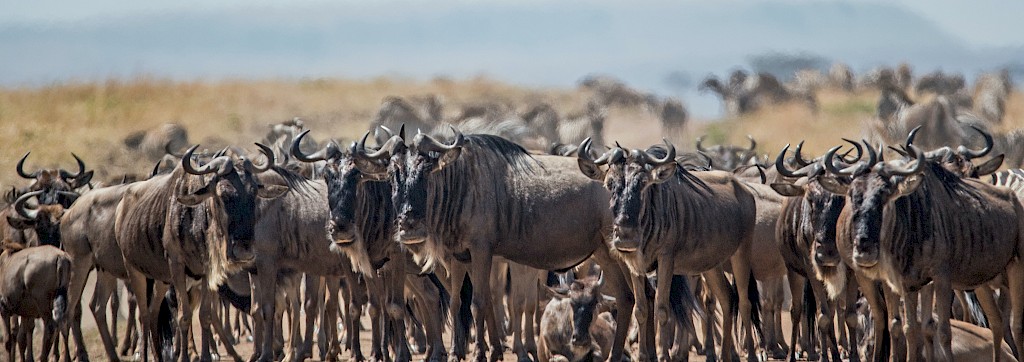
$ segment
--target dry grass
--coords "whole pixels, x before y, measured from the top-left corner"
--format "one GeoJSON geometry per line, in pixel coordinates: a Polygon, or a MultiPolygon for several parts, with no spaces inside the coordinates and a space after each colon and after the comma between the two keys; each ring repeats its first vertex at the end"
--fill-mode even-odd
{"type": "MultiPolygon", "coordinates": [[[[482,77],[460,80],[440,78],[428,81],[387,78],[364,80],[322,79],[278,80],[230,80],[214,82],[186,82],[142,77],[132,80],[96,82],[70,82],[39,87],[0,88],[0,137],[7,141],[0,145],[0,187],[23,184],[14,172],[15,163],[24,152],[33,151],[27,168],[59,166],[73,167],[69,152],[75,152],[98,171],[97,180],[113,179],[126,172],[146,173],[151,166],[126,153],[122,141],[131,132],[147,129],[169,122],[178,122],[188,129],[191,142],[248,145],[264,136],[268,125],[296,117],[304,119],[316,138],[352,139],[364,132],[384,96],[411,96],[435,93],[445,98],[448,113],[457,112],[459,104],[498,101],[521,105],[544,101],[551,103],[563,113],[580,109],[588,95],[576,89],[533,89],[509,85],[482,77]]],[[[839,141],[841,137],[860,138],[863,123],[872,116],[878,96],[876,92],[847,93],[823,91],[819,95],[820,112],[813,113],[801,104],[789,104],[718,122],[695,123],[681,148],[693,148],[692,139],[701,134],[707,135],[707,143],[729,142],[746,145],[745,135],[750,134],[758,140],[760,152],[774,153],[784,145],[806,139],[809,152],[820,152],[839,141]]],[[[609,114],[606,138],[631,147],[642,147],[661,141],[660,127],[656,117],[648,112],[613,109],[609,114]]],[[[1019,128],[1024,122],[1024,96],[1015,93],[1008,104],[1006,128],[1019,128]]]]}

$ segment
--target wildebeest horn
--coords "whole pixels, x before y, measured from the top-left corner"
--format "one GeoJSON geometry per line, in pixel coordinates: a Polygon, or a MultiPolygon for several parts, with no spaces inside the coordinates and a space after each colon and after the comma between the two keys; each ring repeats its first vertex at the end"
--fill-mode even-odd
{"type": "MultiPolygon", "coordinates": [[[[181,160],[183,169],[189,174],[198,175],[202,175],[217,172],[224,163],[230,161],[230,158],[222,156],[215,158],[208,163],[195,169],[192,163],[192,155],[199,146],[198,144],[188,149],[181,160]]],[[[223,170],[227,172],[227,169],[223,170]]]]}
{"type": "Polygon", "coordinates": [[[267,159],[265,164],[262,166],[258,166],[253,163],[253,170],[257,173],[261,173],[266,171],[270,169],[275,163],[275,155],[272,149],[267,146],[257,142],[255,145],[260,148],[260,150],[264,155],[267,159]]]}
{"type": "Polygon", "coordinates": [[[843,169],[836,165],[837,160],[836,153],[842,146],[835,146],[827,152],[823,161],[826,168],[830,173],[841,176],[852,176],[856,170],[858,170],[863,164],[859,162],[848,167],[844,167],[843,169]]]}
{"type": "Polygon", "coordinates": [[[666,146],[667,153],[665,157],[661,159],[655,158],[645,151],[644,153],[646,157],[648,163],[652,165],[662,165],[670,163],[675,162],[676,154],[676,150],[674,146],[667,139],[663,139],[663,141],[666,146]]]}
{"type": "Polygon", "coordinates": [[[310,163],[329,159],[337,155],[337,147],[334,142],[330,142],[322,149],[310,155],[303,154],[300,148],[301,141],[311,130],[305,130],[296,137],[293,141],[290,148],[290,153],[299,161],[310,163]]]}
{"type": "Polygon", "coordinates": [[[599,275],[598,279],[595,285],[598,289],[599,288],[604,285],[605,279],[605,275],[603,270],[602,270],[599,275]]]}
{"type": "Polygon", "coordinates": [[[926,161],[924,153],[915,146],[911,145],[910,148],[914,151],[917,156],[916,159],[916,163],[913,168],[897,167],[886,164],[886,171],[888,175],[909,176],[917,174],[923,171],[926,161]]]}
{"type": "Polygon", "coordinates": [[[43,191],[34,191],[25,194],[21,196],[17,199],[13,205],[15,210],[17,214],[26,219],[32,220],[36,219],[38,214],[38,210],[26,209],[25,204],[28,200],[39,195],[43,193],[43,191]]]}
{"type": "Polygon", "coordinates": [[[977,158],[982,157],[988,154],[992,149],[993,144],[993,140],[992,136],[988,133],[973,125],[969,126],[979,133],[984,137],[986,143],[984,148],[978,151],[972,150],[962,145],[958,147],[957,152],[969,159],[977,158]]]}
{"type": "Polygon", "coordinates": [[[704,137],[705,136],[701,136],[697,138],[696,143],[695,145],[697,150],[702,152],[706,152],[706,151],[702,146],[702,141],[704,137]]]}
{"type": "MultiPolygon", "coordinates": [[[[391,138],[394,135],[391,129],[388,127],[384,125],[379,125],[380,129],[386,134],[387,138],[391,138]]],[[[374,130],[375,132],[377,131],[375,130],[374,130]]]]}
{"type": "Polygon", "coordinates": [[[582,141],[577,150],[577,157],[582,160],[597,163],[592,157],[590,151],[591,151],[590,146],[592,141],[590,137],[588,137],[582,141]]]}
{"type": "Polygon", "coordinates": [[[878,152],[872,147],[870,143],[865,140],[861,140],[866,148],[867,148],[868,154],[869,159],[868,160],[867,166],[870,167],[874,166],[879,160],[878,156],[878,152]]]}
{"type": "Polygon", "coordinates": [[[748,151],[752,152],[756,149],[757,143],[752,136],[748,134],[747,137],[749,139],[750,143],[750,147],[749,147],[748,151]]]}
{"type": "Polygon", "coordinates": [[[903,157],[907,157],[910,156],[908,152],[903,149],[891,146],[888,146],[888,148],[903,157]]]}
{"type": "Polygon", "coordinates": [[[378,159],[390,157],[394,147],[399,143],[405,140],[399,136],[392,136],[382,145],[381,145],[377,151],[370,153],[366,153],[366,142],[369,132],[367,132],[357,145],[355,154],[361,157],[372,159],[378,159]]]}
{"type": "Polygon", "coordinates": [[[78,172],[73,174],[63,169],[59,169],[59,173],[62,179],[66,180],[78,178],[80,176],[85,172],[85,164],[76,154],[72,153],[72,155],[75,159],[78,167],[78,172]]]}
{"type": "Polygon", "coordinates": [[[810,164],[811,162],[804,160],[802,156],[802,146],[804,145],[804,141],[802,140],[797,146],[795,149],[794,158],[795,162],[801,167],[804,167],[810,164]]]}
{"type": "Polygon", "coordinates": [[[852,160],[845,157],[845,153],[843,158],[844,162],[852,164],[860,161],[863,155],[863,149],[861,144],[855,141],[845,138],[842,139],[854,146],[850,151],[856,150],[857,154],[855,159],[852,160]]]}
{"type": "Polygon", "coordinates": [[[151,178],[157,175],[158,175],[160,167],[164,160],[162,159],[158,161],[157,161],[153,168],[151,172],[150,177],[151,178]]]}
{"type": "MultiPolygon", "coordinates": [[[[779,173],[786,177],[794,178],[798,178],[804,176],[804,174],[802,174],[798,171],[792,171],[786,168],[784,160],[787,152],[791,144],[787,144],[782,150],[776,158],[775,163],[776,168],[779,173]]],[[[799,159],[799,157],[796,158],[799,159]]]]}
{"type": "Polygon", "coordinates": [[[19,176],[28,179],[34,179],[39,176],[40,172],[38,170],[30,174],[25,173],[23,166],[25,161],[31,152],[27,152],[19,161],[17,164],[16,170],[19,176]]]}
{"type": "Polygon", "coordinates": [[[908,147],[913,144],[914,139],[915,139],[917,134],[921,129],[924,126],[920,125],[916,127],[908,134],[908,135],[905,141],[904,147],[908,147]]]}
{"type": "Polygon", "coordinates": [[[450,126],[455,135],[455,140],[449,145],[442,144],[430,136],[422,133],[422,141],[426,141],[423,145],[418,145],[422,151],[431,152],[431,151],[438,152],[443,152],[462,147],[465,143],[465,136],[459,131],[452,126],[450,126]]]}

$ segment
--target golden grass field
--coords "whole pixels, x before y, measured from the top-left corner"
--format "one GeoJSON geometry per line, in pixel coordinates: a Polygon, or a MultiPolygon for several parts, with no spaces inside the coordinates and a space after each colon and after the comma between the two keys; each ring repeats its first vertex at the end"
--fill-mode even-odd
{"type": "MultiPolygon", "coordinates": [[[[73,169],[72,151],[82,157],[90,168],[97,169],[96,180],[114,179],[127,172],[147,173],[151,166],[126,153],[122,140],[131,132],[149,129],[168,122],[180,123],[187,128],[191,142],[215,141],[247,146],[261,138],[272,124],[300,116],[317,139],[332,138],[350,140],[362,134],[384,97],[389,95],[410,96],[434,93],[443,97],[448,115],[456,114],[462,104],[495,101],[507,102],[522,107],[542,101],[550,103],[563,114],[581,109],[589,94],[574,88],[529,88],[510,85],[481,76],[462,80],[439,78],[427,81],[385,78],[362,80],[329,79],[273,80],[176,81],[142,77],[134,79],[93,82],[69,82],[36,87],[0,88],[0,137],[5,140],[0,146],[0,188],[23,184],[13,170],[18,158],[27,151],[33,151],[26,168],[58,166],[73,169]]],[[[758,140],[760,153],[775,153],[782,145],[806,139],[809,151],[817,152],[839,142],[840,137],[861,137],[861,125],[873,115],[878,94],[870,91],[852,94],[822,90],[819,94],[820,111],[815,114],[800,104],[783,105],[740,117],[712,122],[701,120],[691,121],[689,140],[706,133],[708,143],[731,142],[746,145],[745,135],[750,134],[758,140]]],[[[633,147],[642,147],[660,141],[660,127],[654,114],[638,110],[611,109],[609,114],[605,137],[633,147]]],[[[1021,127],[1024,101],[1019,93],[1009,101],[1006,127],[1021,127]]],[[[689,143],[679,147],[692,148],[689,143]]]]}
{"type": "MultiPolygon", "coordinates": [[[[427,81],[381,78],[366,80],[323,79],[273,80],[175,81],[142,77],[137,79],[96,82],[69,82],[43,86],[0,88],[0,151],[0,186],[4,189],[25,184],[15,173],[15,165],[22,153],[33,151],[27,169],[57,166],[72,169],[74,164],[69,152],[74,152],[83,158],[89,167],[97,170],[96,180],[114,179],[127,172],[146,174],[151,166],[127,153],[122,141],[127,134],[169,122],[180,123],[187,128],[191,142],[218,139],[247,147],[264,136],[269,125],[296,117],[301,117],[317,139],[333,138],[351,140],[362,135],[385,95],[412,96],[434,93],[444,98],[448,115],[457,113],[461,104],[494,101],[507,102],[521,107],[542,101],[551,103],[562,115],[581,109],[590,95],[575,88],[527,88],[506,84],[483,77],[461,80],[439,78],[427,81]]],[[[841,137],[860,138],[863,123],[873,116],[878,93],[869,91],[850,94],[824,90],[819,95],[820,111],[814,114],[801,104],[784,105],[736,118],[717,120],[692,120],[687,138],[691,140],[700,135],[707,135],[706,144],[726,142],[745,145],[748,133],[758,140],[760,153],[776,154],[783,144],[807,140],[807,149],[815,154],[840,142],[841,137]]],[[[631,147],[643,147],[661,141],[660,126],[655,115],[639,110],[611,109],[606,127],[606,139],[631,147]]],[[[1014,93],[1008,104],[1006,128],[1024,126],[1024,97],[1014,93]]],[[[86,332],[93,358],[103,357],[94,329],[86,332]]],[[[690,141],[679,148],[693,149],[690,141]]]]}

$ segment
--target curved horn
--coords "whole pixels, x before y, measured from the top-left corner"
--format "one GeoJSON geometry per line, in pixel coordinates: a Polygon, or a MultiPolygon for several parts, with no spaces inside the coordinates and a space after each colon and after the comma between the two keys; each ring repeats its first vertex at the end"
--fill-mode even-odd
{"type": "Polygon", "coordinates": [[[913,142],[917,134],[921,129],[924,126],[920,125],[916,127],[908,134],[908,136],[905,141],[905,147],[908,147],[913,144],[913,142]]]}
{"type": "Polygon", "coordinates": [[[756,149],[757,143],[752,136],[748,134],[747,137],[749,139],[750,143],[750,147],[749,147],[748,151],[752,152],[756,149]]]}
{"type": "Polygon", "coordinates": [[[799,178],[805,175],[797,171],[792,171],[786,168],[784,160],[787,152],[791,144],[787,144],[782,150],[776,158],[775,162],[775,166],[778,172],[782,175],[786,177],[795,178],[799,178]]]}
{"type": "Polygon", "coordinates": [[[926,163],[926,159],[924,153],[915,146],[911,145],[910,147],[913,149],[917,156],[916,159],[916,164],[911,168],[898,167],[886,165],[886,170],[887,174],[891,175],[904,176],[909,176],[917,174],[923,171],[926,163]]]}
{"type": "Polygon", "coordinates": [[[310,163],[329,159],[336,156],[337,147],[333,142],[329,142],[324,148],[312,154],[308,155],[301,152],[300,145],[302,140],[311,130],[305,130],[296,137],[293,141],[290,148],[290,153],[299,161],[310,163]]]}
{"type": "Polygon", "coordinates": [[[590,146],[592,141],[590,137],[588,137],[582,141],[578,148],[577,154],[577,158],[585,161],[592,162],[596,164],[596,161],[592,158],[590,146]]]}
{"type": "Polygon", "coordinates": [[[868,154],[869,159],[868,160],[867,166],[870,167],[874,166],[879,160],[878,155],[874,147],[871,146],[866,140],[862,140],[863,144],[867,148],[868,154]]]}
{"type": "Polygon", "coordinates": [[[455,140],[449,145],[442,144],[427,134],[421,134],[422,136],[421,140],[426,142],[423,144],[418,146],[422,148],[423,151],[432,152],[430,151],[443,152],[462,147],[465,143],[465,136],[459,131],[452,126],[450,126],[455,135],[455,140]]]}
{"type": "Polygon", "coordinates": [[[988,154],[992,150],[993,144],[993,137],[979,128],[973,125],[969,126],[979,133],[984,137],[985,141],[985,147],[979,151],[975,151],[968,148],[964,146],[959,146],[957,152],[969,159],[977,158],[982,157],[988,154]]]}
{"type": "Polygon", "coordinates": [[[403,138],[399,136],[391,136],[377,151],[370,153],[366,153],[366,142],[369,132],[367,132],[361,140],[356,145],[356,150],[355,154],[361,157],[373,159],[389,158],[396,144],[404,142],[403,138]]]}
{"type": "Polygon", "coordinates": [[[394,137],[393,131],[388,127],[384,125],[379,125],[380,129],[385,133],[386,137],[391,138],[393,135],[394,137]]]}
{"type": "Polygon", "coordinates": [[[802,140],[795,149],[794,159],[800,167],[805,167],[813,162],[804,160],[802,156],[802,148],[805,142],[802,140]]]}
{"type": "Polygon", "coordinates": [[[855,159],[847,159],[844,154],[843,160],[844,162],[852,164],[860,161],[863,155],[863,148],[861,144],[855,141],[845,138],[842,139],[855,147],[851,150],[856,150],[857,154],[855,159]]]}
{"type": "Polygon", "coordinates": [[[34,179],[39,176],[40,172],[38,170],[30,174],[25,173],[23,166],[25,161],[31,152],[26,152],[17,164],[16,170],[19,176],[26,179],[34,179]]]}
{"type": "Polygon", "coordinates": [[[38,210],[25,209],[25,203],[30,199],[39,195],[43,193],[43,191],[34,191],[25,194],[21,196],[17,199],[13,205],[15,210],[17,214],[26,219],[33,220],[38,216],[38,210]]]}
{"type": "Polygon", "coordinates": [[[73,174],[63,169],[59,169],[59,173],[62,178],[66,180],[70,179],[74,179],[82,175],[85,171],[85,164],[75,153],[71,153],[75,159],[78,167],[78,173],[73,174]]]}
{"type": "Polygon", "coordinates": [[[265,164],[262,166],[258,166],[253,163],[253,170],[257,173],[261,173],[271,169],[271,168],[275,163],[275,155],[272,149],[267,146],[257,142],[255,145],[260,148],[260,150],[264,155],[267,159],[265,164]]]}
{"type": "Polygon", "coordinates": [[[829,172],[836,175],[845,176],[853,176],[853,168],[859,165],[859,163],[841,170],[839,168],[835,163],[836,161],[836,155],[837,151],[842,147],[840,146],[835,146],[827,152],[823,161],[826,168],[829,172]]]}
{"type": "Polygon", "coordinates": [[[162,159],[158,161],[157,161],[153,168],[151,172],[150,177],[151,178],[159,174],[160,167],[164,160],[162,159]]]}
{"type": "MultiPolygon", "coordinates": [[[[216,168],[212,167],[217,160],[215,159],[209,163],[199,167],[198,169],[193,167],[192,161],[192,157],[194,152],[200,145],[197,144],[188,149],[181,159],[181,163],[183,168],[185,172],[194,175],[202,175],[210,173],[216,172],[216,168]]],[[[221,162],[216,162],[218,164],[221,162]]]]}
{"type": "Polygon", "coordinates": [[[696,139],[696,149],[701,152],[707,152],[702,146],[702,141],[704,137],[705,136],[701,136],[696,139]]]}
{"type": "Polygon", "coordinates": [[[666,139],[662,139],[666,146],[667,152],[666,157],[659,159],[654,157],[645,151],[643,152],[646,156],[648,163],[652,165],[662,165],[670,163],[675,162],[676,154],[676,150],[674,146],[666,139]]]}

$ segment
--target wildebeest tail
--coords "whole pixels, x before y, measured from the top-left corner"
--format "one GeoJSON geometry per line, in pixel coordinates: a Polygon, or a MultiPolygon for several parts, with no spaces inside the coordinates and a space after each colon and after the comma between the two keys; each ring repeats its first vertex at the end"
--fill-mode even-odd
{"type": "Polygon", "coordinates": [[[174,293],[176,293],[173,288],[165,295],[161,298],[161,302],[157,317],[157,329],[160,340],[160,352],[165,360],[174,360],[174,346],[173,341],[176,331],[174,316],[177,308],[174,293]]]}
{"type": "Polygon", "coordinates": [[[965,291],[963,296],[968,310],[964,311],[965,313],[969,313],[979,326],[988,328],[988,321],[980,305],[980,302],[977,298],[977,296],[974,291],[965,291]]]}
{"type": "Polygon", "coordinates": [[[680,326],[685,330],[690,330],[694,329],[692,318],[695,311],[698,315],[704,314],[690,287],[686,276],[674,275],[671,280],[670,299],[672,312],[680,326]]]}
{"type": "Polygon", "coordinates": [[[816,333],[816,321],[817,311],[816,298],[813,292],[810,281],[809,279],[805,279],[803,295],[804,311],[804,318],[806,318],[808,325],[808,331],[812,331],[809,333],[816,333]]]}
{"type": "Polygon", "coordinates": [[[751,320],[756,334],[759,340],[763,340],[764,334],[762,322],[760,314],[761,312],[761,304],[758,286],[752,271],[750,273],[747,291],[747,297],[751,304],[751,320]]]}
{"type": "Polygon", "coordinates": [[[451,298],[451,296],[449,292],[444,286],[435,273],[432,272],[427,274],[428,280],[437,288],[440,302],[439,306],[441,315],[443,320],[447,321],[449,318],[449,313],[451,298]]]}
{"type": "Polygon", "coordinates": [[[57,284],[58,285],[52,307],[52,316],[53,320],[57,325],[61,325],[63,321],[67,320],[68,304],[68,298],[67,293],[70,280],[70,261],[67,259],[59,259],[56,266],[57,284]]]}
{"type": "Polygon", "coordinates": [[[236,308],[248,314],[251,310],[251,297],[241,295],[233,290],[225,283],[221,283],[218,287],[217,293],[222,299],[227,301],[236,308]]]}

